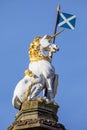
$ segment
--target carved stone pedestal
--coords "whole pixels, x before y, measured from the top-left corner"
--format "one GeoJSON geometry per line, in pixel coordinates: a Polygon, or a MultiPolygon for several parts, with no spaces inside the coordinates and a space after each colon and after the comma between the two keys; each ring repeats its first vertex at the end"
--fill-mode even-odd
{"type": "Polygon", "coordinates": [[[22,105],[21,109],[17,115],[16,116],[15,120],[8,128],[8,130],[66,130],[64,126],[62,124],[56,123],[58,122],[57,111],[59,106],[57,104],[49,102],[47,102],[40,98],[36,99],[38,100],[29,101],[25,101],[22,105]]]}

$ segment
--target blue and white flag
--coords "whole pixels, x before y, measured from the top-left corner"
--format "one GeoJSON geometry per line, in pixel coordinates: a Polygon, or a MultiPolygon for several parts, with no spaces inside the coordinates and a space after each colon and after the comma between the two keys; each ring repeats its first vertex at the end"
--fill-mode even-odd
{"type": "Polygon", "coordinates": [[[58,21],[57,25],[60,27],[68,28],[74,30],[75,26],[76,16],[74,15],[69,14],[61,12],[59,12],[58,21]]]}

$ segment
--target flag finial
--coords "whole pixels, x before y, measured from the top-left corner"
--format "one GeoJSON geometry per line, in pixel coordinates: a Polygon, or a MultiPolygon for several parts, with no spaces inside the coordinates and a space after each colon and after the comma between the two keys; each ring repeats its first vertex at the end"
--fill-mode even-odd
{"type": "Polygon", "coordinates": [[[57,10],[58,11],[60,11],[60,5],[58,5],[57,10]]]}

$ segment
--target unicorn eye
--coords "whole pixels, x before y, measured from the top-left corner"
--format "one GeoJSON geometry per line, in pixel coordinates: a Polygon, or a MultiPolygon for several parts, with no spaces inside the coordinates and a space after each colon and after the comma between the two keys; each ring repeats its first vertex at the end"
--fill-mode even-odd
{"type": "Polygon", "coordinates": [[[52,43],[52,40],[47,41],[50,43],[52,43]]]}

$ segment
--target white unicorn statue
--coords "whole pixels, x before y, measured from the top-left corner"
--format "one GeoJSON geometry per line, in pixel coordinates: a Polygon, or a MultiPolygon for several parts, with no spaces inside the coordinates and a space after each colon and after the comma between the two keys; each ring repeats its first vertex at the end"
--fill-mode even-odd
{"type": "Polygon", "coordinates": [[[52,59],[52,54],[59,50],[58,46],[57,45],[53,43],[53,39],[56,35],[60,34],[58,33],[52,36],[46,35],[43,37],[37,36],[30,45],[29,49],[29,53],[30,61],[28,69],[24,72],[24,76],[25,75],[23,79],[19,81],[15,88],[13,96],[12,101],[13,106],[18,109],[22,109],[21,108],[22,103],[26,100],[33,100],[37,98],[41,91],[43,91],[43,96],[42,98],[47,101],[53,102],[56,94],[58,83],[58,76],[59,75],[55,74],[55,70],[53,66],[51,61],[52,59]]]}

